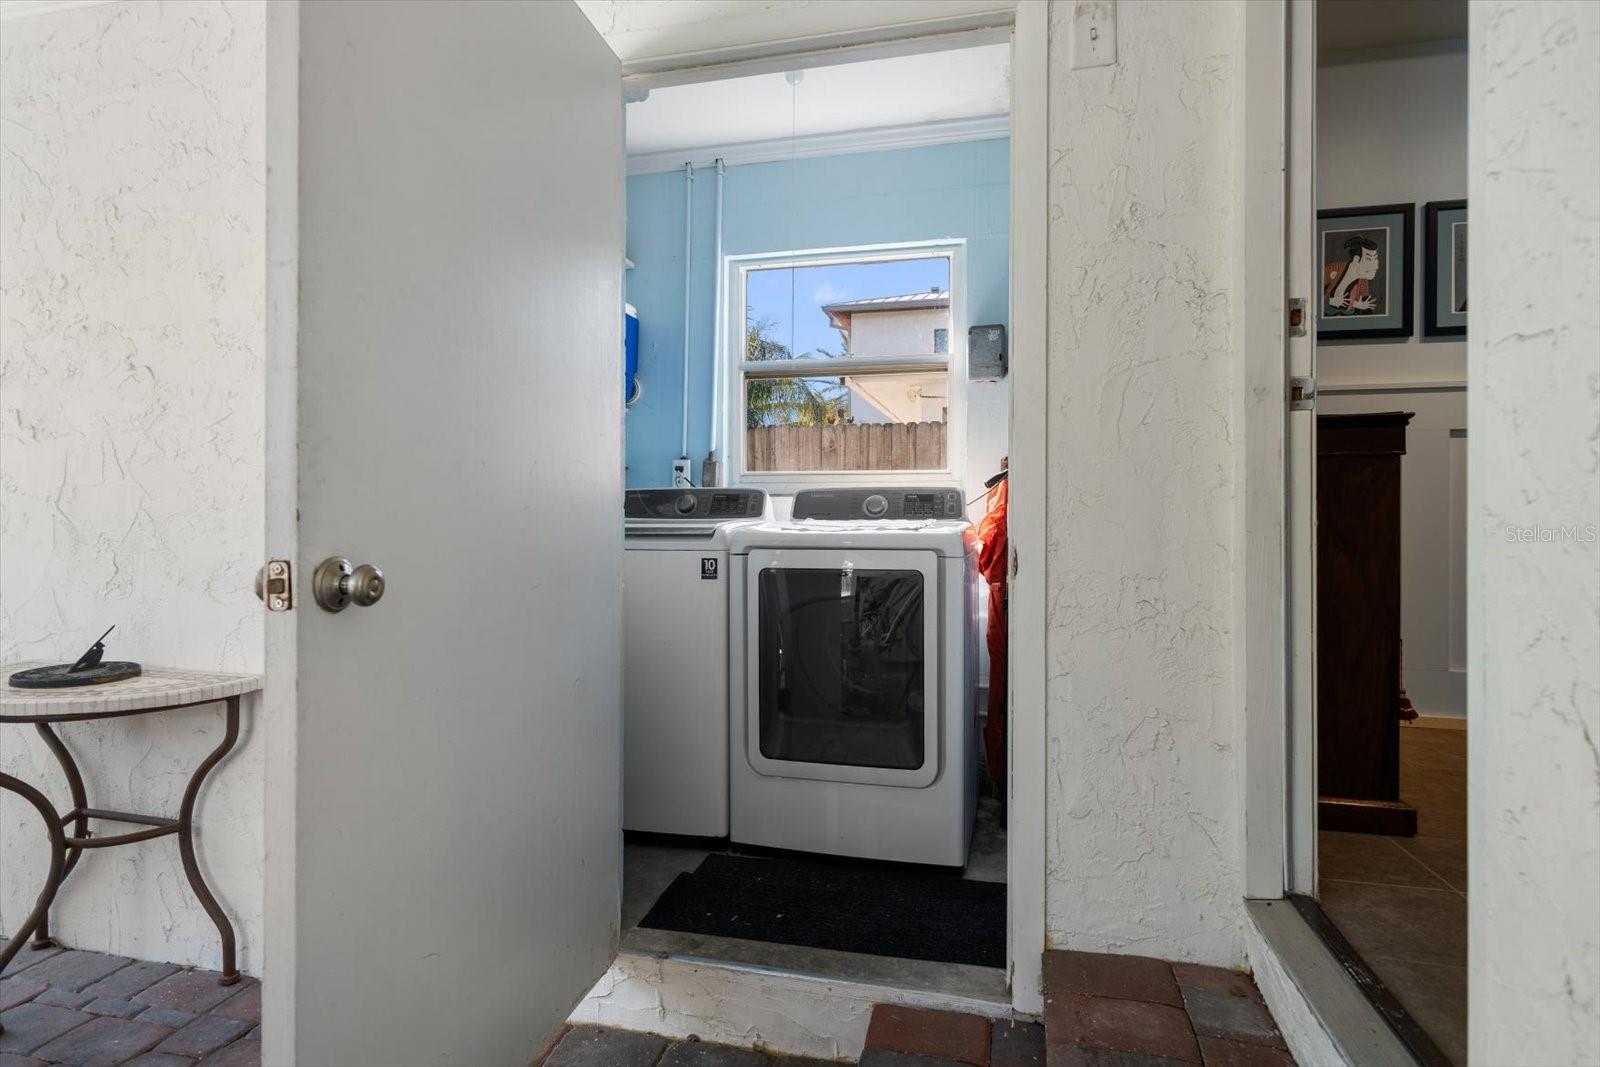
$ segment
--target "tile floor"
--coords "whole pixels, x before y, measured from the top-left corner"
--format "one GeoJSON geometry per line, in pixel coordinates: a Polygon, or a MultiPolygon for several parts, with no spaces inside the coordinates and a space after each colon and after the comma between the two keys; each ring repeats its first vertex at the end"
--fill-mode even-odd
{"type": "Polygon", "coordinates": [[[133,1067],[260,1067],[259,1031],[261,1004],[259,983],[250,977],[233,986],[218,986],[219,974],[86,951],[23,948],[0,979],[0,1067],[41,1067],[46,1064],[92,1067],[126,1064],[133,1067]]]}
{"type": "Polygon", "coordinates": [[[1321,902],[1325,912],[1394,995],[1453,1063],[1466,1064],[1467,980],[1466,731],[1404,726],[1401,731],[1401,797],[1418,808],[1418,835],[1414,838],[1322,832],[1319,844],[1321,902]]]}
{"type": "MultiPolygon", "coordinates": [[[[628,840],[624,852],[624,887],[622,911],[622,950],[652,956],[688,956],[784,970],[796,973],[957,994],[1000,1003],[1011,1002],[1003,969],[945,964],[638,927],[639,922],[678,874],[694,870],[709,850],[653,840],[628,840]]],[[[1003,883],[1006,873],[1005,830],[1000,824],[998,803],[986,797],[979,802],[965,878],[1003,883]]]]}

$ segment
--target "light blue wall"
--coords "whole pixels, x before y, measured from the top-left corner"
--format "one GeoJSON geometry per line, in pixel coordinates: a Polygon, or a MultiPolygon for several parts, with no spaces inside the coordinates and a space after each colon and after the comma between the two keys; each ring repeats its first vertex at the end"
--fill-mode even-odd
{"type": "MultiPolygon", "coordinates": [[[[724,252],[728,255],[966,237],[968,317],[972,324],[1007,323],[1009,282],[1009,141],[1004,139],[733,167],[727,168],[724,190],[724,252]]],[[[637,266],[627,272],[626,293],[640,316],[639,379],[645,391],[626,419],[627,484],[631,487],[670,484],[671,462],[679,455],[682,384],[684,178],[682,170],[628,178],[627,253],[637,266]]],[[[696,172],[692,255],[689,453],[697,482],[700,463],[709,448],[715,287],[714,244],[715,172],[705,168],[696,172]]]]}

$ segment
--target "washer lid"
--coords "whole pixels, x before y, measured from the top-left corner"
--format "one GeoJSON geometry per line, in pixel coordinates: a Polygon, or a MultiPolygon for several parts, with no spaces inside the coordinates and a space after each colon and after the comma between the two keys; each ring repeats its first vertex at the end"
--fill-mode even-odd
{"type": "Polygon", "coordinates": [[[881,551],[907,550],[932,552],[945,557],[961,557],[977,551],[978,542],[975,528],[965,520],[857,520],[841,521],[805,519],[797,521],[757,523],[732,527],[728,536],[729,552],[746,555],[752,548],[783,548],[820,550],[840,548],[881,551]]]}

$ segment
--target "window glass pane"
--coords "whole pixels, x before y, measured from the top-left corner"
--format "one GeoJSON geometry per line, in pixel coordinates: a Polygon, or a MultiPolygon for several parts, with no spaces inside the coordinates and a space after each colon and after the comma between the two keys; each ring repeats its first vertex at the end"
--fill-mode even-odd
{"type": "Polygon", "coordinates": [[[853,569],[768,568],[761,572],[759,590],[759,748],[767,759],[854,766],[917,770],[924,764],[925,685],[923,575],[918,571],[853,569]]]}
{"type": "Polygon", "coordinates": [[[746,471],[942,470],[947,468],[948,372],[899,372],[845,377],[755,378],[746,379],[746,471]]]}
{"type": "Polygon", "coordinates": [[[933,349],[936,354],[947,354],[949,350],[948,341],[948,337],[949,333],[948,328],[938,328],[934,329],[933,349]]]}
{"type": "Polygon", "coordinates": [[[950,258],[941,256],[926,258],[776,267],[749,270],[745,275],[745,359],[831,358],[852,355],[932,355],[936,330],[949,331],[950,258]]]}

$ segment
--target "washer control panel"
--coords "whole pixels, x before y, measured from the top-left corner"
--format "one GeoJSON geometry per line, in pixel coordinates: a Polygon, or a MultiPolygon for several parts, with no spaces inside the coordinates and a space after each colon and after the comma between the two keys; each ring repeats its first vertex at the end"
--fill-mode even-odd
{"type": "Polygon", "coordinates": [[[912,487],[908,488],[861,488],[801,490],[793,499],[792,519],[851,520],[960,520],[966,517],[961,491],[955,488],[912,487]]]}
{"type": "Polygon", "coordinates": [[[708,488],[672,488],[627,490],[624,497],[625,519],[674,520],[702,523],[762,517],[765,511],[766,494],[764,490],[734,487],[708,488]]]}

